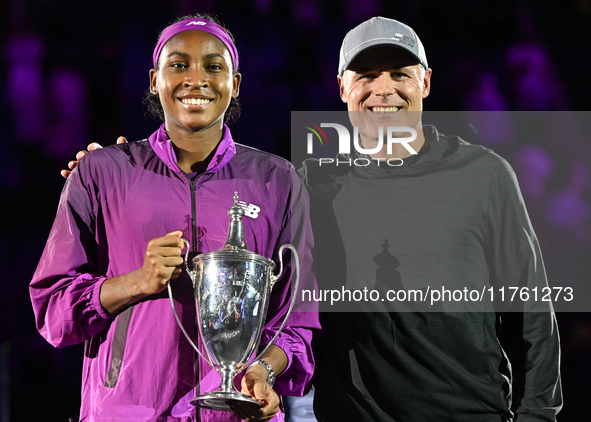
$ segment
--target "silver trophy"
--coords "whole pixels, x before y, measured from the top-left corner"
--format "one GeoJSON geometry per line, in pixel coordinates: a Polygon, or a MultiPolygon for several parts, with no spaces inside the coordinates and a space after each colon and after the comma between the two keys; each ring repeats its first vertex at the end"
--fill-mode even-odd
{"type": "Polygon", "coordinates": [[[247,250],[244,239],[244,229],[242,219],[244,211],[238,204],[238,195],[235,191],[233,206],[227,211],[231,218],[226,244],[222,249],[198,255],[192,259],[193,271],[188,267],[189,243],[183,239],[187,247],[185,258],[186,269],[193,282],[197,313],[197,323],[199,334],[207,356],[203,355],[183,326],[174,305],[170,281],[168,285],[168,292],[175,317],[183,333],[202,359],[220,373],[222,379],[221,385],[213,391],[202,394],[191,400],[191,404],[208,409],[231,411],[230,403],[248,402],[261,405],[250,396],[236,391],[233,384],[233,379],[238,372],[248,369],[246,365],[258,348],[266,316],[269,299],[272,288],[283,272],[282,252],[287,248],[292,251],[296,274],[293,296],[288,311],[282,324],[273,338],[253,361],[258,360],[275,340],[284,327],[294,305],[299,282],[299,260],[296,249],[290,244],[283,244],[279,249],[280,269],[278,276],[273,274],[275,263],[270,259],[247,250]]]}

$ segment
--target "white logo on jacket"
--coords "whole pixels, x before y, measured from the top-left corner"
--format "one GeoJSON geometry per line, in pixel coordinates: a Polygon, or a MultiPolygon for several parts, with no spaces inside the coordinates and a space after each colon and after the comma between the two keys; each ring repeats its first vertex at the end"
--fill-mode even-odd
{"type": "Polygon", "coordinates": [[[245,216],[255,219],[258,217],[260,211],[261,211],[260,207],[257,206],[253,204],[248,204],[248,205],[243,201],[239,201],[238,204],[241,208],[242,207],[245,213],[245,216]]]}

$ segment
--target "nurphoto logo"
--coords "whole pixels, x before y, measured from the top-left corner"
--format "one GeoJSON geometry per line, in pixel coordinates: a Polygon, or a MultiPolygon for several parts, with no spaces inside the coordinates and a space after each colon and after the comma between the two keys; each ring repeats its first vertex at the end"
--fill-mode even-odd
{"type": "MultiPolygon", "coordinates": [[[[306,130],[307,128],[313,133],[307,133],[306,151],[308,155],[314,154],[314,139],[317,138],[321,146],[328,145],[328,138],[325,131],[321,128],[330,128],[335,129],[338,136],[338,154],[351,154],[351,144],[359,154],[369,155],[379,153],[385,144],[387,154],[392,155],[392,144],[401,144],[407,151],[413,155],[418,153],[410,145],[417,137],[417,133],[415,129],[407,126],[386,126],[385,131],[383,126],[378,126],[377,143],[373,148],[366,148],[362,145],[358,127],[353,125],[353,138],[346,126],[336,123],[320,123],[320,126],[304,121],[306,130]],[[402,134],[410,134],[410,136],[399,136],[402,134]]],[[[404,161],[400,158],[391,158],[387,160],[369,157],[359,157],[354,159],[342,160],[335,158],[319,158],[319,165],[327,164],[365,166],[369,165],[373,159],[379,167],[382,162],[390,166],[401,166],[404,161]]]]}

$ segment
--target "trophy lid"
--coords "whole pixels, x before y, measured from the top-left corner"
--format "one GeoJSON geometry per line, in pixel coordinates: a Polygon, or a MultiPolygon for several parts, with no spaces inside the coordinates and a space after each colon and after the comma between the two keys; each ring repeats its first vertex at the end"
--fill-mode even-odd
{"type": "Polygon", "coordinates": [[[229,225],[228,236],[224,248],[234,250],[247,250],[244,238],[244,229],[242,219],[245,214],[243,208],[238,205],[238,192],[234,192],[234,205],[228,210],[228,214],[231,218],[231,221],[229,225]]]}
{"type": "Polygon", "coordinates": [[[229,224],[228,235],[224,247],[215,251],[201,254],[194,258],[194,262],[205,261],[231,260],[242,261],[255,261],[271,267],[275,267],[273,260],[257,254],[248,250],[244,238],[244,226],[242,219],[245,214],[244,210],[238,203],[238,192],[234,192],[234,203],[228,211],[228,215],[232,218],[229,224]]]}

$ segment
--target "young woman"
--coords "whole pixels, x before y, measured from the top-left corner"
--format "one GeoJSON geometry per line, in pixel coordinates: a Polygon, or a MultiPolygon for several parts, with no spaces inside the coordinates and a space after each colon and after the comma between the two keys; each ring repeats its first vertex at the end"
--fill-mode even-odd
{"type": "MultiPolygon", "coordinates": [[[[265,364],[251,366],[241,381],[242,392],[253,396],[262,406],[236,405],[233,413],[195,409],[189,401],[201,392],[212,391],[219,383],[219,375],[198,358],[177,325],[165,289],[172,278],[176,309],[185,327],[195,326],[195,307],[191,282],[183,268],[181,236],[190,242],[192,255],[221,248],[226,238],[229,219],[227,215],[235,190],[251,210],[243,219],[248,249],[278,261],[278,246],[290,242],[298,248],[305,282],[313,279],[310,270],[311,232],[308,217],[308,195],[290,163],[280,158],[234,142],[226,124],[238,95],[241,79],[238,54],[230,34],[210,18],[194,17],[179,19],[163,31],[153,54],[154,68],[150,70],[150,100],[165,120],[161,127],[147,139],[97,150],[81,161],[65,183],[55,221],[30,289],[38,330],[56,348],[85,341],[81,421],[127,421],[262,420],[282,420],[279,395],[303,395],[309,387],[313,370],[312,335],[319,327],[316,313],[295,313],[263,358],[265,364]],[[275,386],[269,386],[273,373],[278,375],[275,386]]],[[[291,268],[273,289],[261,342],[264,346],[278,329],[289,307],[291,268]]]]}

